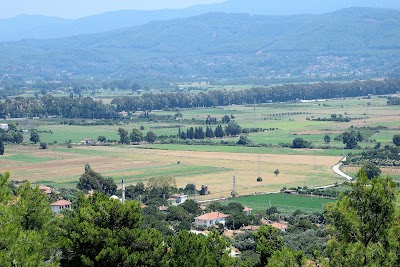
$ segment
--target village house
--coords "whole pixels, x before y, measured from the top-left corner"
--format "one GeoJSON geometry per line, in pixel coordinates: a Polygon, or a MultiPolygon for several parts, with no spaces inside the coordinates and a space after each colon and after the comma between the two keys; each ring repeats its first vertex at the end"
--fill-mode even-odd
{"type": "Polygon", "coordinates": [[[165,205],[161,206],[160,205],[159,210],[160,212],[165,213],[168,211],[169,207],[167,206],[163,206],[165,205]]]}
{"type": "Polygon", "coordinates": [[[226,219],[230,216],[219,212],[212,212],[197,217],[195,218],[195,222],[196,226],[202,226],[209,227],[215,224],[221,223],[221,224],[225,225],[226,221],[226,219]]]}
{"type": "Polygon", "coordinates": [[[95,141],[91,138],[84,138],[84,140],[83,140],[79,143],[86,145],[91,145],[95,143],[95,141]]]}
{"type": "Polygon", "coordinates": [[[58,201],[51,203],[51,209],[53,213],[57,214],[62,210],[67,209],[72,210],[72,203],[70,201],[66,200],[58,200],[58,201]]]}
{"type": "Polygon", "coordinates": [[[286,231],[288,228],[288,222],[282,221],[278,222],[274,222],[266,219],[264,218],[261,219],[261,224],[266,225],[268,225],[278,229],[282,231],[282,232],[286,232],[286,231]]]}
{"type": "Polygon", "coordinates": [[[188,197],[187,195],[181,194],[173,194],[168,200],[169,203],[173,205],[174,204],[178,204],[178,205],[183,203],[187,201],[188,197]]]}
{"type": "Polygon", "coordinates": [[[248,216],[249,215],[250,215],[253,209],[248,207],[244,207],[243,212],[244,214],[248,216]]]}
{"type": "Polygon", "coordinates": [[[9,129],[9,125],[7,124],[0,124],[0,129],[7,131],[9,129]]]}
{"type": "Polygon", "coordinates": [[[50,194],[52,193],[52,189],[49,187],[42,185],[40,187],[39,185],[39,190],[45,193],[46,194],[50,194]]]}

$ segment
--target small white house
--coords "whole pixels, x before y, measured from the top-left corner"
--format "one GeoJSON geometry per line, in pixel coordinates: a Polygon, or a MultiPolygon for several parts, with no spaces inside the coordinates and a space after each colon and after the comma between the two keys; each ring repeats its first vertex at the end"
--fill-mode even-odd
{"type": "Polygon", "coordinates": [[[168,200],[170,204],[178,204],[178,205],[183,203],[187,201],[188,200],[188,196],[187,195],[179,194],[173,194],[168,200]]]}
{"type": "Polygon", "coordinates": [[[202,226],[209,227],[215,224],[221,223],[225,225],[226,221],[226,219],[230,216],[225,214],[217,212],[212,212],[197,217],[195,218],[195,222],[196,226],[202,226]]]}
{"type": "Polygon", "coordinates": [[[51,203],[51,210],[56,214],[57,214],[62,210],[67,209],[72,210],[72,203],[70,201],[66,200],[58,200],[58,201],[51,203]]]}
{"type": "Polygon", "coordinates": [[[188,197],[187,195],[181,195],[176,199],[176,203],[179,204],[181,204],[187,201],[188,197]]]}
{"type": "Polygon", "coordinates": [[[9,129],[9,125],[7,124],[0,124],[0,129],[7,131],[9,129]]]}

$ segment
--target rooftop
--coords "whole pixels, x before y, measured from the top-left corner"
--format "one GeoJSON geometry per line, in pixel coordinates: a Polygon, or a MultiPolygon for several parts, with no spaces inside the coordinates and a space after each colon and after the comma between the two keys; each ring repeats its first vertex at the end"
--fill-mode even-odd
{"type": "Polygon", "coordinates": [[[52,205],[50,206],[60,206],[71,205],[72,203],[70,201],[66,200],[59,200],[50,204],[52,205]]]}
{"type": "Polygon", "coordinates": [[[219,212],[210,212],[212,213],[208,213],[197,217],[194,219],[203,220],[213,220],[219,218],[226,218],[230,216],[219,212]]]}

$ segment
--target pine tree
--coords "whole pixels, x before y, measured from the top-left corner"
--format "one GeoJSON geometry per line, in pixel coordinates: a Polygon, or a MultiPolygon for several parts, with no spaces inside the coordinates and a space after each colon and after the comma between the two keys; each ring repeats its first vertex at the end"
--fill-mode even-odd
{"type": "Polygon", "coordinates": [[[212,138],[214,137],[214,133],[212,129],[211,128],[207,126],[206,130],[205,135],[207,138],[212,138]]]}
{"type": "Polygon", "coordinates": [[[218,125],[215,130],[215,132],[214,132],[216,137],[222,138],[224,135],[224,131],[221,125],[218,125]]]}
{"type": "Polygon", "coordinates": [[[3,155],[4,153],[4,149],[5,151],[3,142],[1,139],[0,142],[0,155],[3,155]]]}

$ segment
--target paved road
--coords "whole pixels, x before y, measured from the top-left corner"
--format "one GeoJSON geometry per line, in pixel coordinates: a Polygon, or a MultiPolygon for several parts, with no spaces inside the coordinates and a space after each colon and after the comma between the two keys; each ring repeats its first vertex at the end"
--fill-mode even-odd
{"type": "Polygon", "coordinates": [[[346,174],[341,171],[340,168],[343,164],[343,161],[346,161],[346,157],[342,159],[339,163],[332,167],[332,169],[335,173],[339,175],[343,178],[347,179],[348,181],[352,181],[353,179],[353,178],[346,174]]]}

